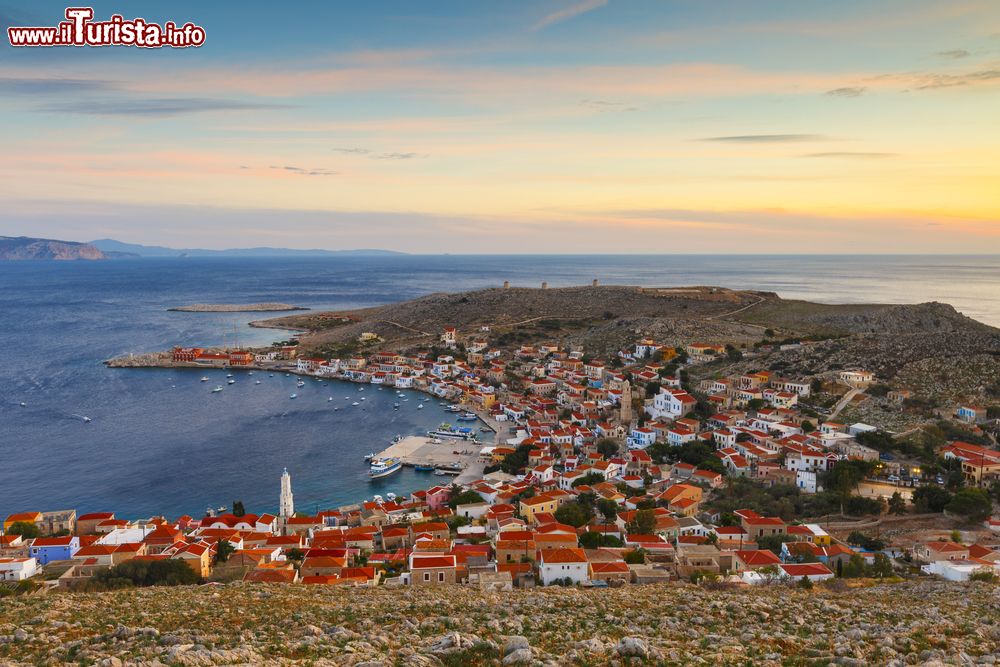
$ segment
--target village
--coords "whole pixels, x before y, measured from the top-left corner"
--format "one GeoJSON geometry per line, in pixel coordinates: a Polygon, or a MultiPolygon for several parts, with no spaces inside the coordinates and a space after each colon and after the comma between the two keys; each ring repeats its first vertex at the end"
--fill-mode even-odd
{"type": "MultiPolygon", "coordinates": [[[[863,423],[839,424],[836,414],[879,381],[871,372],[854,368],[819,378],[762,371],[725,378],[693,372],[722,358],[753,357],[747,346],[696,343],[671,348],[645,337],[606,359],[593,358],[583,348],[555,343],[497,345],[488,327],[465,333],[447,326],[431,347],[409,351],[375,350],[338,360],[300,352],[294,341],[265,350],[173,349],[169,363],[182,366],[280,369],[307,375],[425,392],[458,405],[497,427],[497,442],[478,448],[473,474],[389,500],[380,497],[311,514],[295,511],[291,474],[281,475],[277,512],[253,514],[239,504],[219,515],[125,519],[128,508],[76,515],[76,510],[18,511],[6,515],[0,540],[0,595],[41,590],[98,590],[123,584],[246,582],[362,586],[470,586],[491,590],[560,585],[599,588],[677,581],[745,586],[786,584],[805,588],[834,579],[935,577],[951,581],[1000,579],[1000,520],[992,516],[1000,475],[1000,454],[984,427],[991,412],[976,406],[956,406],[948,438],[921,457],[894,443],[900,436],[863,423]],[[830,408],[814,402],[819,393],[835,396],[830,408]]],[[[362,341],[370,350],[382,343],[374,333],[362,341]]]]}

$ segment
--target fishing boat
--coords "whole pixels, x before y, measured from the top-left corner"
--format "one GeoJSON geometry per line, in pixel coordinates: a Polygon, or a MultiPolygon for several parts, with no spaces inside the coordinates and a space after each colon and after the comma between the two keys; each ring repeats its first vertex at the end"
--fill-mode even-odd
{"type": "Polygon", "coordinates": [[[454,405],[449,405],[444,409],[448,412],[457,413],[461,411],[461,407],[456,404],[452,404],[454,405]]]}
{"type": "Polygon", "coordinates": [[[418,472],[429,472],[434,470],[434,465],[415,465],[414,470],[418,472]]]}
{"type": "Polygon", "coordinates": [[[478,416],[474,413],[470,412],[466,412],[456,418],[457,421],[478,421],[478,416]]]}
{"type": "Polygon", "coordinates": [[[376,455],[372,452],[364,456],[364,460],[366,461],[370,461],[375,458],[376,458],[376,455]]]}
{"type": "Polygon", "coordinates": [[[207,376],[203,376],[200,380],[201,382],[205,382],[209,381],[209,377],[207,376]]]}
{"type": "Polygon", "coordinates": [[[218,386],[216,386],[212,391],[211,389],[211,393],[215,393],[222,392],[224,388],[220,385],[218,386]]]}
{"type": "Polygon", "coordinates": [[[436,430],[428,431],[427,435],[431,437],[462,439],[469,440],[475,438],[475,434],[472,428],[462,427],[456,428],[446,423],[442,423],[436,430]]]}
{"type": "Polygon", "coordinates": [[[378,458],[371,461],[369,475],[371,479],[383,478],[399,471],[402,467],[400,460],[393,457],[387,458],[378,458]]]}
{"type": "Polygon", "coordinates": [[[291,394],[289,398],[292,399],[296,399],[298,394],[294,393],[292,394],[291,394]]]}

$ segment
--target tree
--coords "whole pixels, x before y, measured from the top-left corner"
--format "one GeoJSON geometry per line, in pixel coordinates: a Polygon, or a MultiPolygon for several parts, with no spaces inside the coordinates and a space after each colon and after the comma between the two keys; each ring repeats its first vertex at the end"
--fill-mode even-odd
{"type": "Polygon", "coordinates": [[[40,531],[36,524],[29,522],[18,521],[13,523],[6,531],[10,535],[21,535],[23,538],[28,539],[36,538],[40,535],[40,531]]]}
{"type": "Polygon", "coordinates": [[[803,576],[797,583],[797,587],[807,590],[811,590],[813,588],[813,584],[811,580],[807,576],[803,576]]]}
{"type": "Polygon", "coordinates": [[[482,496],[477,492],[470,490],[465,490],[460,492],[451,494],[448,504],[453,510],[459,505],[478,503],[484,502],[482,496]]]}
{"type": "Polygon", "coordinates": [[[981,521],[987,518],[992,510],[992,503],[988,495],[984,490],[979,488],[968,487],[958,490],[944,508],[950,513],[959,515],[971,521],[981,521]]]}
{"type": "Polygon", "coordinates": [[[286,556],[288,560],[296,561],[300,562],[304,560],[305,556],[304,552],[300,549],[296,547],[293,547],[286,552],[286,556]]]}
{"type": "Polygon", "coordinates": [[[638,548],[630,551],[626,551],[623,556],[624,561],[628,564],[645,564],[645,557],[646,553],[644,549],[638,548]]]}
{"type": "Polygon", "coordinates": [[[757,398],[749,400],[747,406],[752,410],[757,411],[763,408],[765,404],[764,400],[757,398]]]}
{"type": "Polygon", "coordinates": [[[846,578],[856,578],[863,577],[865,573],[865,563],[863,557],[859,554],[855,553],[850,558],[846,566],[843,567],[843,576],[846,578]]]}
{"type": "Polygon", "coordinates": [[[782,550],[782,544],[796,541],[795,537],[787,535],[776,534],[774,535],[768,535],[760,536],[757,540],[757,548],[763,550],[769,550],[776,555],[780,555],[782,550]]]}
{"type": "Polygon", "coordinates": [[[585,485],[591,486],[605,481],[605,477],[601,473],[590,472],[571,483],[573,488],[585,485]]]}
{"type": "Polygon", "coordinates": [[[951,500],[951,493],[941,487],[934,485],[927,485],[916,488],[913,493],[913,502],[915,507],[918,512],[942,512],[951,500]]]}
{"type": "Polygon", "coordinates": [[[819,378],[814,378],[810,384],[811,394],[817,394],[823,392],[823,381],[819,378]]]}
{"type": "Polygon", "coordinates": [[[856,460],[843,460],[838,462],[825,474],[824,487],[839,496],[843,502],[851,495],[858,485],[874,469],[874,463],[870,461],[856,460]]]}
{"type": "Polygon", "coordinates": [[[226,562],[235,551],[235,547],[227,540],[220,540],[216,546],[215,562],[217,563],[226,562]]]}
{"type": "Polygon", "coordinates": [[[734,362],[742,360],[743,354],[731,344],[727,344],[725,348],[728,360],[734,362]]]}
{"type": "Polygon", "coordinates": [[[559,506],[554,515],[557,521],[578,528],[588,523],[592,517],[592,509],[583,505],[576,501],[569,501],[559,506]]]}
{"type": "Polygon", "coordinates": [[[239,517],[245,516],[246,512],[244,504],[242,501],[234,501],[232,507],[232,515],[239,517]]]}
{"type": "Polygon", "coordinates": [[[901,515],[907,512],[905,500],[897,490],[891,497],[888,502],[888,506],[890,513],[897,515],[901,515]]]}
{"type": "Polygon", "coordinates": [[[619,444],[615,440],[608,438],[604,438],[597,443],[597,452],[606,458],[611,458],[617,456],[620,450],[619,444]]]}
{"type": "Polygon", "coordinates": [[[804,433],[810,433],[816,430],[816,426],[810,420],[806,420],[801,423],[801,428],[804,433]]]}
{"type": "Polygon", "coordinates": [[[884,554],[878,553],[874,557],[872,566],[870,568],[871,577],[882,578],[892,577],[894,573],[892,564],[889,558],[884,554]]]}
{"type": "Polygon", "coordinates": [[[656,527],[656,515],[653,509],[643,509],[636,512],[634,524],[638,534],[645,535],[653,534],[656,527]]]}
{"type": "Polygon", "coordinates": [[[190,585],[198,583],[201,577],[182,559],[149,560],[131,559],[93,575],[93,582],[97,587],[110,589],[132,587],[190,585]]]}
{"type": "Polygon", "coordinates": [[[607,523],[611,523],[616,519],[619,508],[618,503],[606,498],[602,498],[597,501],[597,509],[604,518],[607,523]]]}

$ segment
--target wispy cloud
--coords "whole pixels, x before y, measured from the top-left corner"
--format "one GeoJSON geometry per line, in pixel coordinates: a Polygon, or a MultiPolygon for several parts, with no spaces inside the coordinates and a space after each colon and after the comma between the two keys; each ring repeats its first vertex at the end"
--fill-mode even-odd
{"type": "Polygon", "coordinates": [[[163,117],[217,111],[238,111],[288,108],[289,105],[249,102],[222,99],[189,97],[191,98],[139,98],[119,100],[111,99],[91,99],[52,103],[40,106],[37,110],[49,112],[104,116],[120,116],[163,117]]]}
{"type": "Polygon", "coordinates": [[[987,69],[958,74],[946,74],[936,73],[923,75],[917,78],[915,89],[920,90],[926,90],[970,85],[980,83],[989,83],[1000,81],[1000,69],[987,69]]]}
{"type": "Polygon", "coordinates": [[[273,170],[279,170],[288,172],[299,175],[310,176],[329,176],[336,175],[338,172],[326,169],[310,169],[294,166],[270,166],[269,168],[273,170]]]}
{"type": "Polygon", "coordinates": [[[867,89],[864,87],[842,87],[830,90],[825,93],[827,96],[840,97],[847,97],[849,98],[858,97],[865,93],[867,89]]]}
{"type": "Polygon", "coordinates": [[[826,136],[814,134],[764,134],[762,135],[742,135],[709,137],[701,139],[699,141],[714,142],[743,143],[788,143],[799,142],[820,141],[828,139],[826,136]]]}
{"type": "Polygon", "coordinates": [[[582,106],[595,110],[599,113],[631,112],[638,111],[638,107],[621,102],[602,100],[591,100],[587,99],[580,102],[582,106]]]}
{"type": "Polygon", "coordinates": [[[551,25],[565,21],[607,5],[607,0],[583,0],[583,1],[570,6],[547,15],[531,26],[530,30],[535,31],[540,30],[551,25]]]}
{"type": "Polygon", "coordinates": [[[28,77],[23,78],[11,77],[0,77],[0,93],[8,94],[31,95],[90,93],[105,92],[117,89],[117,85],[107,81],[75,78],[60,78],[28,77]]]}
{"type": "Polygon", "coordinates": [[[429,157],[427,155],[415,152],[388,152],[376,153],[369,149],[360,147],[350,147],[348,148],[333,148],[332,151],[345,154],[362,155],[371,159],[388,160],[405,160],[429,157]]]}
{"type": "Polygon", "coordinates": [[[953,59],[960,59],[968,57],[970,54],[970,52],[964,49],[956,49],[952,50],[947,50],[938,52],[935,54],[944,58],[953,59]]]}
{"type": "Polygon", "coordinates": [[[812,158],[831,158],[854,159],[877,159],[894,157],[898,154],[885,152],[848,152],[826,152],[810,153],[802,155],[799,157],[812,158]]]}

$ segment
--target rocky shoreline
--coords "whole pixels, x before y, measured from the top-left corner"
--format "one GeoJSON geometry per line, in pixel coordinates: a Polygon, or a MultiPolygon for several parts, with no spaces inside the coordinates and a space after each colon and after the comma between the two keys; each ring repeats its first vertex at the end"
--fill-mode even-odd
{"type": "Polygon", "coordinates": [[[686,584],[637,586],[603,590],[563,588],[484,592],[472,587],[363,588],[234,584],[219,586],[137,589],[105,593],[8,597],[0,607],[0,664],[199,665],[234,664],[317,665],[497,665],[752,664],[774,666],[790,664],[887,665],[995,664],[1000,657],[1000,598],[996,586],[917,580],[891,584],[862,585],[844,591],[795,589],[782,586],[717,590],[686,584]]]}
{"type": "Polygon", "coordinates": [[[310,308],[281,303],[266,302],[264,303],[238,304],[195,304],[170,308],[166,310],[173,312],[268,312],[301,311],[308,310],[310,308]]]}

